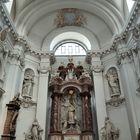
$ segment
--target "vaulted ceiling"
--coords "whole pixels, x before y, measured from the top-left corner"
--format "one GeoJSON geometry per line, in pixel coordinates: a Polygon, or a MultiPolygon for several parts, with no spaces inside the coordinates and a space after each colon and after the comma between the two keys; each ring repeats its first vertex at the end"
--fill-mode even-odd
{"type": "Polygon", "coordinates": [[[94,50],[95,48],[94,46],[99,46],[95,49],[100,49],[109,46],[111,42],[113,37],[117,34],[120,33],[124,24],[128,14],[128,10],[126,4],[126,0],[21,0],[15,0],[13,5],[12,12],[12,16],[14,20],[18,33],[26,38],[32,48],[36,50],[49,50],[50,45],[53,39],[58,35],[65,32],[76,32],[81,34],[88,38],[91,42],[92,49],[94,50]],[[54,22],[57,16],[59,10],[65,8],[74,8],[80,10],[81,13],[86,17],[87,23],[83,26],[66,26],[59,28],[56,26],[54,22]]]}

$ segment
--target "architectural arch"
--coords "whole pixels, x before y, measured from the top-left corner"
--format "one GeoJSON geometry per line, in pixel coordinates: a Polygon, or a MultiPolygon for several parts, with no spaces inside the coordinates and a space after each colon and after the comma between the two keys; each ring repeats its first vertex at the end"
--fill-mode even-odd
{"type": "Polygon", "coordinates": [[[76,40],[77,40],[81,42],[88,47],[88,50],[99,50],[100,46],[99,41],[95,34],[88,30],[84,28],[76,27],[64,27],[63,29],[59,28],[55,30],[54,30],[45,37],[42,43],[42,51],[52,50],[52,49],[55,45],[63,40],[69,39],[73,39],[75,38],[73,37],[78,37],[74,39],[76,40]],[[70,38],[66,37],[63,37],[63,35],[68,35],[66,34],[70,34],[70,38]],[[58,39],[60,35],[61,36],[62,34],[62,36],[57,42],[57,37],[58,39]],[[80,37],[81,37],[85,40],[83,42],[80,37]],[[76,36],[72,37],[72,34],[76,36]]]}
{"type": "Polygon", "coordinates": [[[56,4],[56,2],[54,1],[48,2],[48,1],[41,3],[37,5],[37,3],[32,4],[25,8],[24,9],[18,16],[16,20],[16,25],[18,29],[18,31],[21,35],[25,35],[26,33],[26,28],[27,30],[30,28],[38,21],[38,17],[42,17],[43,16],[47,13],[50,13],[57,10],[62,8],[66,7],[69,8],[76,8],[81,9],[90,13],[98,13],[97,17],[98,16],[106,22],[111,28],[113,32],[117,32],[118,33],[123,24],[122,16],[120,14],[118,10],[111,5],[109,5],[105,2],[104,1],[104,5],[100,2],[93,1],[89,1],[85,3],[84,1],[74,1],[75,4],[73,6],[73,2],[65,1],[64,2],[63,0],[56,4]],[[21,20],[22,18],[22,22],[21,24],[21,20]],[[30,8],[33,7],[35,8],[30,8]],[[31,9],[33,10],[30,10],[31,9]]]}

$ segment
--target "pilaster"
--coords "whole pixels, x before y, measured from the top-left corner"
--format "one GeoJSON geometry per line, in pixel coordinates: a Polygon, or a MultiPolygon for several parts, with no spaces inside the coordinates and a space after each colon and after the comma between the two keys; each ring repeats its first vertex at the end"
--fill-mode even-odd
{"type": "MultiPolygon", "coordinates": [[[[94,87],[95,96],[96,106],[97,119],[98,127],[98,134],[100,134],[100,130],[104,125],[104,121],[105,117],[107,117],[106,107],[105,98],[104,88],[103,81],[103,76],[102,72],[103,70],[103,66],[101,64],[100,58],[97,58],[97,62],[94,58],[92,61],[92,69],[93,73],[94,87]]],[[[99,138],[100,140],[100,137],[99,138]]]]}
{"type": "Polygon", "coordinates": [[[136,78],[132,65],[132,53],[129,51],[125,51],[120,53],[119,54],[119,62],[121,75],[123,88],[124,90],[124,95],[126,99],[126,103],[127,111],[129,122],[131,127],[130,127],[132,138],[133,140],[137,139],[136,136],[136,135],[138,132],[138,117],[136,111],[136,106],[135,99],[136,91],[137,87],[136,82],[135,76],[136,78]]]}
{"type": "Polygon", "coordinates": [[[37,107],[36,113],[36,117],[40,125],[43,130],[42,140],[43,140],[47,139],[45,138],[46,130],[46,125],[51,125],[47,123],[50,122],[46,120],[47,118],[47,113],[48,97],[48,87],[49,75],[50,63],[49,58],[41,58],[41,61],[39,69],[38,68],[39,74],[39,79],[38,92],[37,107]]]}
{"type": "Polygon", "coordinates": [[[0,119],[1,124],[0,125],[1,125],[1,129],[0,131],[2,131],[4,126],[4,122],[6,117],[6,113],[5,104],[7,104],[19,91],[19,86],[20,82],[19,82],[21,77],[22,69],[25,66],[23,65],[24,59],[24,52],[23,47],[17,44],[16,44],[13,50],[10,51],[8,55],[8,62],[7,62],[9,66],[9,70],[7,72],[5,80],[5,84],[4,89],[6,94],[4,94],[2,98],[3,98],[2,101],[3,99],[2,106],[2,112],[1,110],[2,114],[0,119]]]}

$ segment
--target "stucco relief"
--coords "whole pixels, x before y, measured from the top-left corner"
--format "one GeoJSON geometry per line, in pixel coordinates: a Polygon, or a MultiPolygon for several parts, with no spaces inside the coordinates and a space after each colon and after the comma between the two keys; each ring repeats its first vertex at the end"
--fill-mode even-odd
{"type": "Polygon", "coordinates": [[[57,26],[58,28],[66,26],[84,26],[86,23],[86,17],[81,13],[79,9],[73,8],[66,8],[59,10],[59,11],[55,20],[54,21],[54,22],[57,26]]]}

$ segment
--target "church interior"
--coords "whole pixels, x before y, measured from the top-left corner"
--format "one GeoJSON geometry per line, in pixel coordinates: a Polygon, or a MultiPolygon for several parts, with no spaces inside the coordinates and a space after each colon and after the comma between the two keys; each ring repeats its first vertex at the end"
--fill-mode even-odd
{"type": "Polygon", "coordinates": [[[0,0],[0,140],[140,140],[140,48],[140,0],[0,0]]]}

